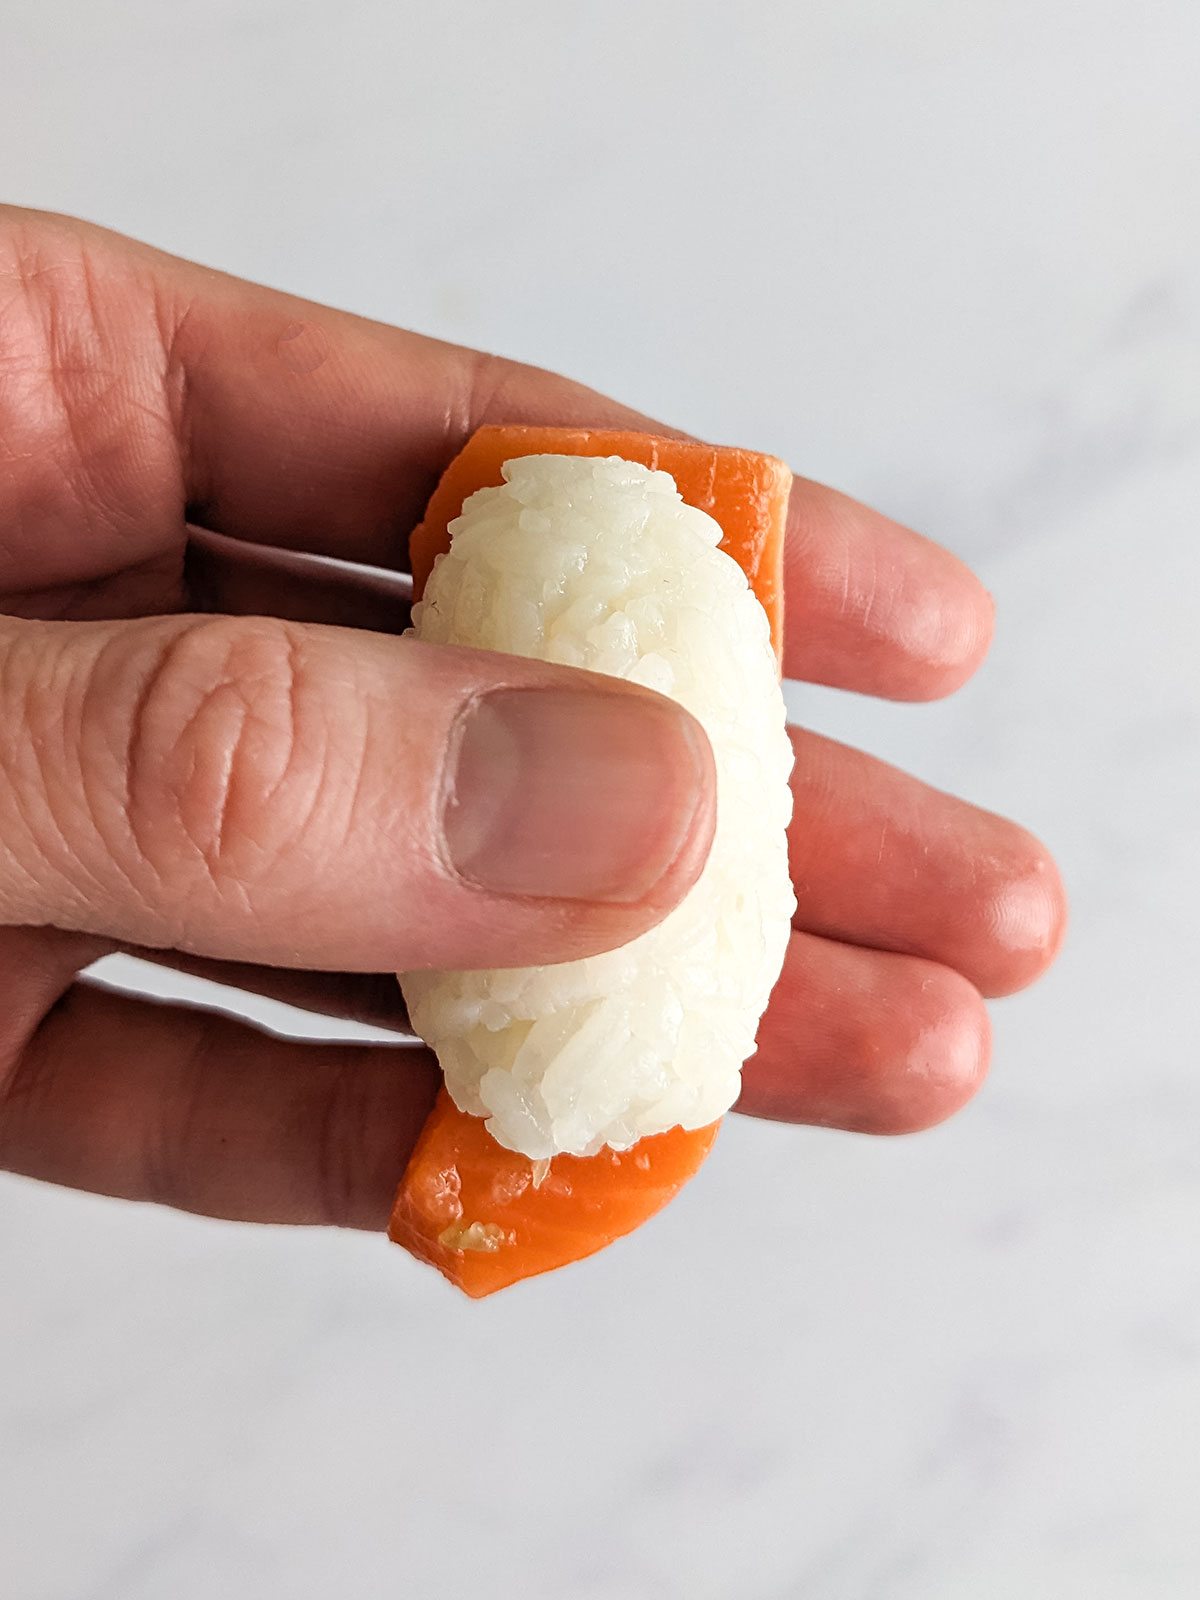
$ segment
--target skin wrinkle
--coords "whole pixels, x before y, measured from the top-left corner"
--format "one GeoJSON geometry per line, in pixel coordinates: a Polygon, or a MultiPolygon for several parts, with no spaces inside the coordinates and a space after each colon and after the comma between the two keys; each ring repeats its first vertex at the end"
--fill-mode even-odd
{"type": "MultiPolygon", "coordinates": [[[[210,880],[222,898],[240,903],[248,921],[266,915],[252,892],[253,885],[273,875],[280,861],[297,852],[303,855],[306,838],[315,830],[325,853],[336,848],[337,833],[348,836],[347,826],[330,820],[341,806],[334,785],[341,780],[349,753],[343,748],[337,763],[329,759],[329,728],[309,715],[309,708],[323,706],[323,695],[309,693],[302,638],[292,626],[279,622],[266,631],[260,622],[256,649],[267,643],[270,651],[258,675],[239,671],[234,654],[191,713],[177,743],[194,736],[191,770],[201,779],[215,766],[206,754],[212,736],[202,725],[221,701],[242,707],[235,729],[224,716],[221,731],[224,774],[219,807],[200,839],[194,820],[181,817],[204,861],[210,880]]],[[[344,726],[338,732],[343,745],[349,730],[344,726]]],[[[191,787],[187,776],[180,787],[191,787]]]]}
{"type": "MultiPolygon", "coordinates": [[[[53,830],[55,848],[50,849],[31,832],[36,866],[52,870],[69,885],[77,904],[86,903],[86,891],[73,876],[79,869],[94,893],[103,896],[104,888],[73,847],[71,823],[59,811],[72,809],[72,787],[55,784],[53,776],[56,768],[80,777],[83,793],[83,811],[89,811],[88,770],[74,762],[68,715],[70,704],[70,664],[60,649],[51,658],[55,669],[48,684],[40,673],[31,673],[25,680],[23,715],[17,726],[24,732],[36,773],[29,785],[30,811],[53,830]],[[36,696],[48,702],[51,709],[63,701],[63,713],[52,709],[49,716],[31,709],[31,700],[36,696]],[[65,676],[68,680],[65,685],[58,680],[65,676]],[[46,749],[53,742],[53,750],[46,749]]],[[[32,647],[32,639],[27,637],[27,648],[32,647]]]]}
{"type": "MultiPolygon", "coordinates": [[[[8,871],[15,866],[31,891],[30,905],[36,906],[39,874],[34,870],[37,854],[36,833],[26,800],[19,763],[21,753],[27,743],[19,737],[13,746],[6,741],[0,742],[0,774],[4,777],[7,793],[16,814],[16,819],[33,846],[28,863],[22,860],[11,838],[5,838],[5,866],[8,871]]],[[[18,687],[21,692],[21,706],[14,717],[5,716],[5,726],[16,725],[19,730],[29,726],[28,704],[29,683],[18,678],[18,687]]],[[[5,919],[20,920],[22,912],[19,899],[16,904],[5,905],[3,909],[5,919]]],[[[2,653],[5,669],[11,672],[11,653],[5,649],[2,653]]],[[[6,693],[4,710],[8,710],[8,697],[6,693]]]]}
{"type": "Polygon", "coordinates": [[[346,810],[345,825],[340,844],[344,847],[354,835],[364,832],[368,824],[377,838],[380,832],[375,818],[362,815],[368,761],[367,756],[372,744],[371,727],[373,700],[371,696],[363,696],[360,701],[362,708],[362,724],[354,761],[354,783],[346,810]]]}
{"type": "Polygon", "coordinates": [[[499,359],[486,352],[475,352],[462,364],[459,383],[453,389],[452,400],[456,403],[447,407],[447,419],[453,424],[444,437],[448,458],[460,449],[474,427],[495,415],[496,403],[502,394],[504,382],[502,364],[499,359]]]}
{"type": "MultiPolygon", "coordinates": [[[[256,808],[240,803],[239,793],[253,791],[258,799],[262,786],[256,759],[247,753],[249,740],[267,720],[256,707],[252,680],[241,678],[231,663],[219,672],[215,681],[201,690],[200,699],[181,729],[171,756],[185,740],[191,746],[188,777],[179,786],[181,795],[180,816],[189,839],[202,859],[214,888],[221,892],[227,879],[232,886],[240,883],[242,872],[231,863],[237,843],[263,843],[252,828],[232,828],[230,816],[235,810],[253,815],[256,808]],[[197,779],[203,784],[209,771],[220,772],[215,806],[203,805],[198,822],[191,819],[182,798],[191,792],[197,779]],[[216,745],[205,726],[219,710],[222,716],[216,745]],[[224,708],[232,708],[233,724],[228,721],[224,708]]],[[[295,741],[293,712],[284,716],[287,753],[281,761],[272,763],[281,778],[295,741]]],[[[295,689],[291,669],[291,650],[288,646],[286,680],[282,682],[284,704],[294,703],[295,689]]],[[[267,821],[267,807],[262,807],[263,823],[267,821]]]]}
{"type": "Polygon", "coordinates": [[[879,569],[877,560],[872,557],[870,577],[870,584],[864,601],[860,599],[858,610],[858,620],[864,629],[869,629],[879,586],[879,569]]]}
{"type": "Polygon", "coordinates": [[[140,337],[121,344],[114,353],[104,301],[107,286],[99,282],[88,241],[59,228],[32,244],[0,228],[0,251],[7,238],[16,276],[25,285],[17,317],[5,319],[4,353],[10,353],[23,334],[31,381],[25,393],[7,395],[6,432],[16,428],[35,445],[30,455],[45,461],[44,496],[38,502],[18,500],[17,515],[6,520],[18,535],[8,548],[18,571],[21,551],[43,548],[42,514],[51,525],[68,520],[112,537],[126,538],[131,526],[129,485],[159,453],[150,436],[164,431],[162,413],[145,405],[136,388],[143,365],[140,337]],[[139,415],[159,425],[149,430],[135,423],[139,415]],[[121,377],[121,365],[132,375],[132,382],[121,377]]]}
{"type": "MultiPolygon", "coordinates": [[[[20,655],[34,648],[31,636],[25,632],[3,654],[16,669],[22,705],[4,724],[19,729],[14,751],[17,759],[9,774],[9,793],[28,843],[27,860],[22,861],[16,848],[6,855],[6,867],[20,870],[31,891],[31,904],[36,906],[45,894],[49,875],[59,883],[65,906],[78,912],[89,902],[74,874],[80,868],[98,891],[102,903],[106,888],[78,859],[72,843],[72,830],[62,811],[64,802],[69,802],[70,790],[62,791],[48,778],[54,770],[53,756],[46,746],[53,742],[59,750],[65,748],[62,717],[53,714],[48,718],[34,699],[56,703],[58,686],[53,680],[49,685],[36,673],[21,676],[20,655]],[[47,843],[47,828],[59,849],[47,843]]],[[[20,901],[7,907],[5,914],[17,921],[20,901]]],[[[56,666],[64,660],[61,652],[54,659],[56,666]]]]}
{"type": "MultiPolygon", "coordinates": [[[[31,437],[29,446],[20,458],[36,460],[45,450],[41,432],[36,425],[53,396],[53,386],[43,386],[45,339],[39,338],[34,317],[34,297],[30,290],[32,269],[18,249],[12,271],[15,286],[13,304],[5,307],[3,323],[4,341],[0,351],[0,421],[0,431],[10,439],[31,437]]],[[[9,536],[0,543],[0,559],[9,570],[20,571],[18,551],[28,546],[26,519],[31,512],[18,494],[15,507],[4,507],[9,536]],[[13,532],[17,537],[10,547],[13,532]]]]}
{"type": "MultiPolygon", "coordinates": [[[[380,851],[395,847],[381,829],[378,820],[369,809],[364,814],[370,752],[382,742],[372,736],[372,717],[376,709],[376,699],[372,694],[359,692],[355,700],[355,708],[359,713],[353,757],[348,752],[349,729],[339,729],[339,744],[343,751],[343,765],[353,768],[353,781],[342,807],[343,819],[338,842],[341,848],[348,848],[355,837],[365,837],[368,827],[380,851]]],[[[332,770],[332,763],[327,759],[330,746],[328,725],[322,724],[323,744],[317,760],[318,770],[324,774],[332,770]]]]}
{"type": "MultiPolygon", "coordinates": [[[[293,642],[283,623],[273,625],[270,633],[259,626],[251,647],[259,652],[265,644],[271,654],[267,674],[269,715],[254,700],[263,676],[241,672],[233,657],[245,652],[248,641],[224,619],[191,621],[169,641],[141,690],[131,729],[127,761],[130,774],[129,803],[136,821],[140,786],[154,798],[163,795],[163,773],[185,752],[189,764],[183,773],[166,779],[181,837],[187,840],[213,888],[222,894],[240,886],[245,864],[235,866],[229,859],[250,836],[233,815],[245,811],[244,791],[260,799],[262,788],[261,754],[248,751],[248,741],[268,725],[281,697],[285,705],[293,698],[293,642]],[[162,733],[147,733],[147,720],[161,716],[170,735],[169,745],[160,749],[162,733]],[[192,700],[172,731],[176,703],[185,695],[192,700]],[[218,645],[217,659],[210,659],[212,641],[218,645]]],[[[269,752],[276,785],[287,777],[294,750],[294,715],[285,715],[285,748],[269,752]]]]}
{"type": "Polygon", "coordinates": [[[850,599],[850,581],[851,575],[849,554],[848,550],[844,550],[840,565],[841,577],[841,592],[839,606],[839,614],[844,617],[850,614],[851,610],[850,599]]]}
{"type": "MultiPolygon", "coordinates": [[[[286,645],[286,674],[281,681],[286,710],[284,722],[287,740],[286,748],[278,754],[278,775],[268,781],[262,793],[261,811],[269,813],[285,784],[295,759],[297,744],[297,732],[300,721],[300,696],[298,687],[302,672],[301,660],[302,648],[297,634],[286,624],[281,624],[286,645]]],[[[247,714],[251,715],[251,707],[247,705],[247,714]]]]}
{"type": "MultiPolygon", "coordinates": [[[[286,722],[289,745],[278,757],[279,776],[266,787],[261,804],[255,808],[268,815],[274,808],[277,797],[283,796],[286,804],[279,809],[298,812],[291,793],[299,775],[309,774],[302,810],[297,814],[286,841],[275,849],[280,857],[299,847],[302,852],[305,840],[314,829],[323,842],[327,836],[318,820],[327,814],[326,798],[346,767],[348,730],[344,725],[338,729],[338,760],[332,759],[328,723],[322,715],[318,720],[307,714],[310,707],[324,708],[324,695],[307,693],[304,686],[310,675],[305,665],[303,635],[289,623],[280,624],[287,642],[286,722]],[[314,730],[319,740],[318,748],[312,748],[314,730]]],[[[362,761],[355,761],[357,788],[362,761]]],[[[342,840],[345,844],[347,835],[343,830],[342,840]]]]}
{"type": "Polygon", "coordinates": [[[82,511],[93,505],[108,510],[104,482],[95,469],[103,466],[104,456],[94,462],[94,444],[88,436],[89,421],[112,409],[112,391],[118,384],[101,330],[102,318],[88,249],[81,245],[76,262],[63,263],[65,271],[77,270],[86,309],[86,323],[79,325],[77,307],[69,304],[70,321],[59,312],[57,298],[52,297],[47,304],[47,371],[59,403],[59,421],[64,426],[71,445],[72,469],[67,476],[82,511]]]}
{"type": "MultiPolygon", "coordinates": [[[[78,751],[78,780],[91,826],[105,846],[106,859],[135,900],[144,899],[144,890],[137,882],[133,871],[135,839],[128,806],[128,773],[121,756],[107,737],[101,741],[106,759],[102,764],[86,758],[91,747],[90,734],[98,728],[108,730],[112,714],[110,700],[100,687],[107,656],[113,652],[122,653],[125,647],[112,640],[103,642],[83,680],[73,748],[78,751]]],[[[87,864],[81,851],[74,851],[78,863],[97,886],[96,900],[112,899],[111,887],[103,884],[87,864]]],[[[64,747],[63,767],[66,771],[69,758],[64,747]]],[[[50,788],[49,774],[44,787],[50,788]]]]}
{"type": "Polygon", "coordinates": [[[135,759],[135,753],[141,748],[147,708],[164,665],[164,659],[172,640],[164,638],[157,652],[148,658],[128,716],[121,767],[124,782],[121,811],[127,823],[129,838],[135,851],[138,866],[145,865],[154,877],[159,903],[166,902],[166,880],[153,852],[147,848],[140,826],[141,808],[135,792],[140,786],[141,766],[135,759]]]}
{"type": "MultiPolygon", "coordinates": [[[[303,856],[306,839],[314,830],[325,851],[334,848],[335,838],[344,846],[349,842],[349,834],[344,824],[340,829],[331,825],[331,815],[338,809],[337,793],[349,760],[350,729],[344,724],[338,729],[337,760],[332,759],[328,724],[325,718],[302,717],[306,702],[318,707],[323,705],[321,694],[308,698],[297,689],[304,671],[299,648],[294,638],[291,642],[292,675],[289,693],[291,704],[289,719],[291,738],[286,760],[281,763],[280,777],[266,790],[261,810],[269,813],[277,794],[294,786],[298,776],[296,754],[303,724],[303,751],[298,770],[310,775],[303,813],[292,829],[286,845],[280,848],[280,856],[297,849],[303,856]]],[[[356,788],[360,782],[361,760],[356,760],[356,788]]],[[[292,809],[288,802],[283,809],[292,809]]]]}
{"type": "Polygon", "coordinates": [[[182,359],[180,352],[198,303],[198,296],[191,296],[180,310],[164,315],[163,294],[153,289],[151,298],[163,356],[159,379],[160,390],[169,421],[177,483],[179,519],[185,521],[187,498],[186,485],[190,477],[189,466],[194,456],[191,423],[189,364],[182,359]]]}
{"type": "MultiPolygon", "coordinates": [[[[210,710],[217,699],[234,701],[236,712],[236,727],[222,731],[219,796],[208,837],[202,841],[197,838],[197,831],[185,823],[185,829],[204,863],[215,888],[220,888],[220,863],[225,857],[226,834],[233,792],[233,775],[239,764],[238,752],[244,745],[247,726],[251,719],[246,703],[231,683],[223,682],[207,695],[196,712],[182,728],[181,737],[185,738],[192,734],[200,717],[210,710]]],[[[192,751],[188,778],[181,787],[185,792],[190,789],[197,774],[204,778],[207,763],[200,758],[208,752],[204,744],[192,751]]]]}

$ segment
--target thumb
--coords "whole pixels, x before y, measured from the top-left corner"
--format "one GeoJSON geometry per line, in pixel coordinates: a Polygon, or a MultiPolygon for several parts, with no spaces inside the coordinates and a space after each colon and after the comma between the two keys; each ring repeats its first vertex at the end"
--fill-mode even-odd
{"type": "Polygon", "coordinates": [[[623,944],[660,920],[696,880],[708,851],[716,813],[711,749],[699,724],[676,703],[620,680],[508,656],[276,619],[182,616],[102,623],[0,622],[0,923],[53,925],[147,945],[272,965],[354,970],[530,965],[574,958],[623,944]]]}

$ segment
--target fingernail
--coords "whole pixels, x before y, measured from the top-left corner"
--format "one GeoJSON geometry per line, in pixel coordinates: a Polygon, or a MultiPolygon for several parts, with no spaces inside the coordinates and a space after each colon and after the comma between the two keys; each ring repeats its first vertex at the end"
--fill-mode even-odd
{"type": "Polygon", "coordinates": [[[704,808],[711,755],[701,727],[675,703],[646,695],[548,688],[496,690],[469,704],[460,717],[451,746],[442,826],[447,854],[458,875],[485,889],[500,894],[625,903],[640,901],[679,856],[704,808]]]}

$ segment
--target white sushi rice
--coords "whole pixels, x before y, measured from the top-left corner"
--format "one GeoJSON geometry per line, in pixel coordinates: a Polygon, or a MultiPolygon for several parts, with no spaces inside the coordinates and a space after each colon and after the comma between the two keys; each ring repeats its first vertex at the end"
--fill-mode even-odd
{"type": "Polygon", "coordinates": [[[669,474],[620,459],[541,455],[505,462],[504,485],[469,496],[412,618],[421,640],[480,647],[598,671],[645,685],[682,703],[705,726],[717,770],[717,824],[711,852],[697,884],[662,923],[619,949],[583,960],[527,969],[406,973],[400,978],[414,1028],[435,1050],[458,1108],[483,1118],[498,1143],[540,1162],[560,1152],[593,1154],[606,1144],[618,1149],[673,1126],[701,1127],[721,1116],[738,1097],[741,1064],[754,1050],[757,1025],[782,966],[794,905],[786,847],[792,753],[767,617],[735,561],[717,549],[722,530],[710,516],[683,503],[669,474]]]}

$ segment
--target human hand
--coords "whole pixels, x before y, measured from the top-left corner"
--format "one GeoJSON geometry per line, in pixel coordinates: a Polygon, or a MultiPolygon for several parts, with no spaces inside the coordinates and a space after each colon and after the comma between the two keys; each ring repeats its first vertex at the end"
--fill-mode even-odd
{"type": "MultiPolygon", "coordinates": [[[[711,755],[684,711],[643,690],[537,663],[396,641],[406,613],[389,582],[365,573],[312,573],[289,548],[395,570],[437,475],[475,427],[491,419],[670,431],[566,380],[240,282],[71,219],[0,207],[0,984],[0,1166],[44,1179],[222,1216],[380,1228],[439,1079],[428,1051],[279,1040],[225,1015],[117,995],[75,974],[118,949],[333,1015],[403,1026],[396,970],[417,966],[520,965],[573,957],[623,942],[655,923],[687,890],[703,863],[713,821],[711,755]],[[520,822],[487,783],[464,795],[471,880],[457,872],[439,818],[449,759],[477,697],[503,685],[544,691],[512,698],[544,709],[517,732],[527,753],[520,822]],[[556,803],[568,748],[589,809],[556,803]]],[[[986,1068],[990,1030],[981,998],[1025,985],[1053,958],[1064,918],[1061,884],[1045,850],[1020,829],[835,743],[792,729],[797,755],[791,857],[799,904],[787,960],[745,1077],[740,1110],[784,1119],[895,1133],[939,1121],[972,1094],[986,1068]]],[[[991,602],[950,554],[828,489],[800,480],[793,491],[787,557],[787,674],[897,699],[933,699],[969,677],[989,643],[991,602]]]]}

